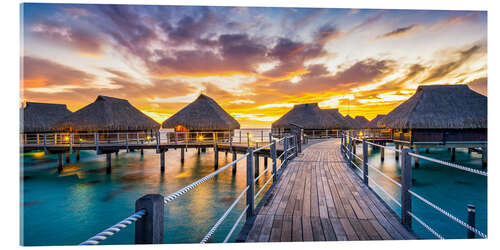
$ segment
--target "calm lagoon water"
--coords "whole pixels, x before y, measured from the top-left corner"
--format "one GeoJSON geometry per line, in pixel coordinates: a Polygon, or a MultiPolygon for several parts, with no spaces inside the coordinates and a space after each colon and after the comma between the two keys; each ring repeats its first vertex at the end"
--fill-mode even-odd
{"type": "MultiPolygon", "coordinates": [[[[467,204],[472,204],[476,206],[476,228],[487,235],[487,177],[482,176],[419,159],[420,167],[412,170],[413,185],[412,190],[421,196],[464,221],[467,222],[467,204]]],[[[467,232],[465,228],[416,198],[412,197],[412,212],[445,238],[458,239],[467,238],[467,232]]],[[[399,161],[396,161],[394,151],[385,150],[385,162],[380,162],[380,150],[369,147],[369,163],[400,183],[401,170],[399,161]]],[[[481,170],[481,155],[476,153],[467,154],[467,149],[456,149],[456,163],[465,166],[481,170]]],[[[373,170],[369,171],[369,175],[382,187],[398,200],[400,200],[400,188],[373,170]]],[[[420,150],[419,154],[449,162],[452,154],[445,148],[431,149],[427,154],[424,150],[420,150]]],[[[369,186],[400,216],[400,207],[384,194],[380,189],[373,184],[369,186]]],[[[420,238],[429,239],[435,239],[435,237],[417,222],[413,220],[413,229],[420,238]]],[[[358,145],[357,150],[358,155],[362,157],[362,145],[358,145]]]]}
{"type": "MultiPolygon", "coordinates": [[[[129,153],[121,152],[117,158],[112,154],[112,174],[105,174],[105,155],[97,156],[94,151],[82,151],[80,163],[76,163],[72,154],[72,163],[65,165],[62,173],[57,172],[56,155],[45,155],[41,152],[26,153],[21,156],[24,163],[23,184],[21,188],[22,225],[24,245],[75,245],[129,216],[133,213],[135,200],[147,193],[170,194],[200,178],[214,171],[213,150],[209,149],[198,157],[196,149],[190,149],[186,152],[184,165],[180,161],[180,150],[169,150],[166,154],[166,170],[164,174],[160,172],[159,155],[153,150],[145,150],[142,158],[139,151],[129,153]]],[[[169,204],[166,208],[165,231],[165,243],[198,243],[231,204],[246,185],[246,166],[244,160],[238,163],[236,176],[230,168],[169,204]]],[[[245,199],[242,199],[237,206],[211,239],[215,242],[222,242],[244,207],[245,199]]],[[[102,242],[102,244],[132,244],[134,229],[132,225],[102,242]]],[[[232,161],[232,155],[221,152],[219,156],[219,167],[232,161]]],[[[270,175],[268,171],[256,187],[260,188],[270,175]]],[[[244,220],[242,221],[230,240],[236,239],[244,220]]],[[[264,164],[261,156],[260,169],[264,170],[264,164]]]]}

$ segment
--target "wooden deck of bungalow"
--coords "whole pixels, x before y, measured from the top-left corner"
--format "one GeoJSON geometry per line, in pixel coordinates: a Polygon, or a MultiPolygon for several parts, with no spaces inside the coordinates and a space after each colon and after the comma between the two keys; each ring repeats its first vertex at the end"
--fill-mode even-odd
{"type": "Polygon", "coordinates": [[[242,230],[240,240],[248,242],[279,242],[302,241],[334,241],[357,240],[393,240],[416,239],[416,236],[402,225],[398,216],[370,189],[355,174],[348,166],[341,155],[340,144],[340,139],[331,139],[315,143],[304,149],[302,153],[291,161],[272,190],[270,190],[256,210],[255,220],[246,227],[250,230],[242,230]]]}

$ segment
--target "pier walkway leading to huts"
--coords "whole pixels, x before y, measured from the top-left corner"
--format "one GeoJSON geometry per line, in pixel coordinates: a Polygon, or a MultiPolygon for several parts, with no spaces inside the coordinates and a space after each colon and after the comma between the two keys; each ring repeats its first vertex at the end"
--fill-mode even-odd
{"type": "Polygon", "coordinates": [[[415,236],[402,225],[398,216],[387,207],[362,181],[348,166],[341,155],[341,144],[340,139],[331,139],[316,143],[304,149],[302,153],[292,160],[282,174],[278,183],[269,193],[256,212],[256,217],[246,238],[246,242],[269,242],[306,241],[364,240],[390,240],[415,239],[415,236]]]}

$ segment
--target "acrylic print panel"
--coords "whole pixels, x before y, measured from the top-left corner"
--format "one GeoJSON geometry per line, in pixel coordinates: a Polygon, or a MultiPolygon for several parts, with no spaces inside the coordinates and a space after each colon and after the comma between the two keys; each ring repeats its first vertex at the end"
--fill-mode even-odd
{"type": "Polygon", "coordinates": [[[165,243],[192,243],[318,241],[487,238],[487,13],[483,11],[357,9],[266,7],[240,7],[26,3],[21,6],[22,39],[21,120],[21,244],[28,246],[165,243]]]}

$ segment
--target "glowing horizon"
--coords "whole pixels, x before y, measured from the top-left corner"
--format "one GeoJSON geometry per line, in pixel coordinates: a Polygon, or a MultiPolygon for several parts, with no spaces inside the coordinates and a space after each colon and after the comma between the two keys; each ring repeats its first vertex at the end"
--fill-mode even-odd
{"type": "Polygon", "coordinates": [[[272,122],[290,110],[294,104],[317,102],[321,108],[338,108],[343,115],[362,115],[371,120],[378,114],[386,114],[411,96],[420,84],[466,84],[476,91],[487,96],[487,55],[486,12],[476,11],[392,10],[289,8],[164,6],[68,4],[22,4],[22,70],[21,89],[22,101],[65,103],[72,112],[92,103],[99,94],[125,99],[149,116],[160,123],[194,100],[201,92],[209,96],[240,122],[241,127],[270,127],[272,122]]]}

